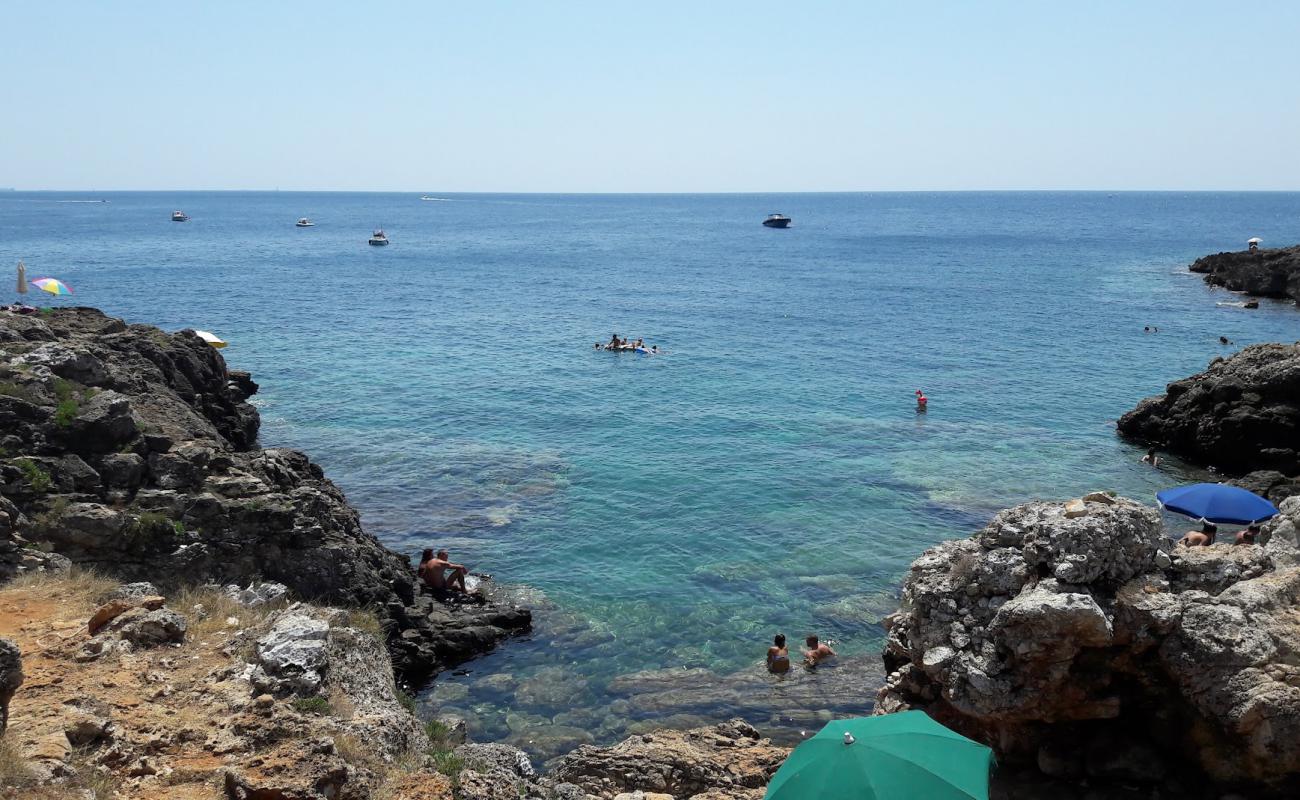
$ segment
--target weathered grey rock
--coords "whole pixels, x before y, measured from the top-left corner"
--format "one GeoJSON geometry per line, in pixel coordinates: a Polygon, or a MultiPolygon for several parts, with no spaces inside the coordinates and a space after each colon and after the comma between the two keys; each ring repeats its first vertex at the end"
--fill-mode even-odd
{"type": "Polygon", "coordinates": [[[23,682],[24,676],[20,650],[14,642],[6,638],[0,638],[0,736],[4,733],[8,720],[8,710],[11,699],[23,682]]]}
{"type": "Polygon", "coordinates": [[[139,609],[119,616],[114,625],[121,639],[143,648],[155,647],[164,644],[178,644],[184,641],[187,629],[186,619],[180,613],[164,608],[153,610],[139,609]]]}
{"type": "Polygon", "coordinates": [[[575,784],[591,794],[608,798],[623,792],[653,792],[688,798],[714,791],[756,790],[755,799],[790,752],[762,738],[754,728],[738,719],[715,726],[688,731],[666,731],[633,736],[612,747],[604,748],[585,745],[557,761],[550,775],[555,780],[575,784]]]}
{"type": "Polygon", "coordinates": [[[259,665],[272,680],[264,687],[255,678],[254,683],[260,689],[274,693],[294,692],[304,696],[316,694],[321,684],[321,672],[326,662],[325,651],[330,624],[325,621],[298,610],[291,609],[277,617],[270,630],[256,642],[256,652],[259,665]]]}
{"type": "Polygon", "coordinates": [[[289,594],[288,588],[282,584],[273,582],[256,582],[243,589],[237,584],[225,585],[221,591],[227,596],[248,607],[255,607],[275,603],[286,599],[289,594]]]}
{"type": "Polygon", "coordinates": [[[134,582],[121,585],[111,591],[103,598],[104,603],[114,600],[139,600],[144,598],[161,596],[161,592],[150,582],[134,582]]]}
{"type": "Polygon", "coordinates": [[[1295,542],[1299,497],[1283,502],[1283,515],[1265,528],[1264,545],[1176,548],[1164,559],[1155,558],[1169,548],[1155,512],[1126,499],[1086,502],[1085,514],[1069,518],[1060,504],[1033,503],[1003,512],[970,540],[941,544],[915,561],[904,587],[902,608],[888,619],[887,678],[875,705],[878,713],[921,707],[948,725],[993,745],[1007,764],[1031,763],[1048,775],[1071,779],[1084,773],[1100,787],[1146,784],[1180,796],[1198,796],[1186,787],[1246,786],[1266,797],[1300,790],[1300,673],[1294,641],[1300,640],[1300,569],[1295,542]]]}

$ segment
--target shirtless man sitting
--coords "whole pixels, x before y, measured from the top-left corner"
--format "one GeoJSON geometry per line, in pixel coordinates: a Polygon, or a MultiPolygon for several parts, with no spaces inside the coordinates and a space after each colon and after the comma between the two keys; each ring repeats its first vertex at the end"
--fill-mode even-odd
{"type": "Polygon", "coordinates": [[[834,651],[826,644],[819,643],[819,638],[815,635],[811,635],[806,638],[806,644],[809,649],[804,654],[804,663],[810,666],[814,666],[823,661],[836,655],[834,651]]]}
{"type": "Polygon", "coordinates": [[[448,560],[448,551],[439,549],[435,557],[431,549],[425,549],[417,573],[418,577],[433,590],[434,595],[441,599],[450,596],[454,591],[466,595],[465,577],[468,569],[463,565],[452,563],[448,560]],[[451,576],[447,575],[447,570],[451,570],[451,576]]]}
{"type": "Polygon", "coordinates": [[[1179,544],[1189,547],[1198,546],[1209,546],[1214,544],[1217,533],[1217,526],[1208,522],[1203,522],[1201,531],[1189,531],[1179,540],[1179,544]]]}

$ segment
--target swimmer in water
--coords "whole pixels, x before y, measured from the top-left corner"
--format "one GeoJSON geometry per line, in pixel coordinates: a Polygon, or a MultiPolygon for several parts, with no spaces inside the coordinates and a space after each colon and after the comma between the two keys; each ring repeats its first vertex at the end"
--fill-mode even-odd
{"type": "Polygon", "coordinates": [[[788,672],[790,668],[790,662],[785,634],[777,634],[774,638],[774,644],[767,650],[767,667],[770,673],[783,674],[788,672]]]}
{"type": "Polygon", "coordinates": [[[920,389],[915,391],[918,412],[926,412],[928,405],[928,399],[920,389]]]}
{"type": "Polygon", "coordinates": [[[1154,467],[1158,467],[1160,462],[1160,461],[1155,448],[1150,448],[1145,456],[1141,460],[1142,463],[1148,463],[1154,467]]]}

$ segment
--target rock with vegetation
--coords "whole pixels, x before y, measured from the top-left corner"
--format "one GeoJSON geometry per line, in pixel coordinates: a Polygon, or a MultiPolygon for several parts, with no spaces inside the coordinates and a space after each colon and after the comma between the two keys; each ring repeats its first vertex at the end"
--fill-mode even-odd
{"type": "Polygon", "coordinates": [[[1300,304],[1300,245],[1285,248],[1250,251],[1223,252],[1198,259],[1188,268],[1193,272],[1205,274],[1206,283],[1255,296],[1295,300],[1300,304]]]}
{"type": "Polygon", "coordinates": [[[0,740],[0,796],[39,800],[70,797],[209,798],[328,800],[391,798],[450,800],[461,761],[439,727],[422,725],[411,713],[411,702],[397,689],[377,618],[364,612],[279,601],[244,606],[216,587],[186,588],[165,600],[76,569],[64,575],[31,574],[0,588],[0,684],[14,685],[6,642],[31,654],[24,667],[29,677],[12,698],[9,729],[0,740]],[[319,622],[323,646],[313,664],[319,677],[311,693],[265,694],[251,677],[260,663],[256,645],[288,618],[319,622]],[[139,647],[121,638],[125,629],[115,622],[137,610],[183,616],[189,635],[168,647],[139,647]],[[123,602],[129,606],[90,632],[89,620],[123,602]],[[82,654],[90,642],[100,642],[104,655],[87,659],[82,654]]]}
{"type": "Polygon", "coordinates": [[[1285,516],[1267,526],[1268,545],[1173,548],[1155,510],[1133,501],[1097,494],[1069,503],[1036,502],[1005,510],[971,539],[942,543],[916,559],[905,582],[900,610],[888,619],[887,679],[877,698],[877,714],[920,707],[941,721],[993,746],[1004,764],[1034,766],[1051,779],[1146,787],[1147,796],[1216,797],[1233,788],[1258,796],[1294,796],[1300,774],[1300,664],[1294,644],[1300,636],[1300,571],[1296,538],[1300,497],[1284,502],[1285,516]]]}
{"type": "Polygon", "coordinates": [[[33,317],[0,312],[0,581],[23,572],[58,568],[63,558],[129,580],[150,580],[166,590],[178,581],[226,583],[279,582],[297,597],[378,611],[400,675],[416,683],[445,667],[488,650],[505,637],[530,627],[530,614],[488,589],[489,602],[448,606],[418,594],[410,560],[385,548],[361,527],[358,514],[317,465],[299,451],[257,448],[258,412],[246,401],[258,388],[247,374],[229,370],[220,353],[191,332],[169,334],[150,326],[130,325],[89,308],[71,308],[33,317]]]}
{"type": "Polygon", "coordinates": [[[1119,434],[1135,441],[1165,449],[1197,464],[1213,467],[1227,475],[1236,476],[1249,488],[1256,488],[1277,501],[1300,491],[1300,383],[1300,345],[1254,344],[1227,358],[1215,359],[1204,372],[1169,384],[1164,395],[1148,398],[1118,420],[1119,434]]]}

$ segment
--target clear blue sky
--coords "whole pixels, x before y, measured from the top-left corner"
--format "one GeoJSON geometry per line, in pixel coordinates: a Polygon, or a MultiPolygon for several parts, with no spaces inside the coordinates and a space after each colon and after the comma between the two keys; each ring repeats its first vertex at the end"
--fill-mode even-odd
{"type": "Polygon", "coordinates": [[[0,58],[0,186],[61,189],[244,188],[446,191],[788,191],[930,189],[1300,189],[1300,4],[1293,2],[756,2],[322,2],[9,2],[4,3],[0,58]]]}

